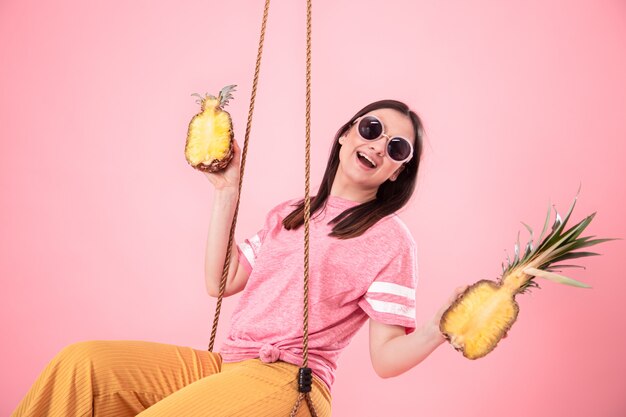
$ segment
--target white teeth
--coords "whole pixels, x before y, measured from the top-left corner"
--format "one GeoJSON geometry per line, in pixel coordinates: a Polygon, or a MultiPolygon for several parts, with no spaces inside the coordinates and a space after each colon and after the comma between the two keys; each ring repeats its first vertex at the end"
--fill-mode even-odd
{"type": "Polygon", "coordinates": [[[357,154],[368,160],[372,164],[374,168],[377,166],[375,162],[365,154],[361,152],[358,152],[357,154]]]}

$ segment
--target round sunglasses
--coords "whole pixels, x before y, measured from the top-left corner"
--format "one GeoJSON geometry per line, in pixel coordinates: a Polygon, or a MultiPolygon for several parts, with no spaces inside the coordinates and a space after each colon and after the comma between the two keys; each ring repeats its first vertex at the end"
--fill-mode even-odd
{"type": "Polygon", "coordinates": [[[390,137],[384,133],[384,125],[376,116],[370,115],[363,116],[355,121],[357,125],[357,130],[362,139],[369,141],[374,141],[384,137],[387,139],[387,148],[386,146],[387,155],[394,161],[401,163],[407,162],[413,155],[413,147],[410,141],[403,137],[399,136],[390,137]]]}

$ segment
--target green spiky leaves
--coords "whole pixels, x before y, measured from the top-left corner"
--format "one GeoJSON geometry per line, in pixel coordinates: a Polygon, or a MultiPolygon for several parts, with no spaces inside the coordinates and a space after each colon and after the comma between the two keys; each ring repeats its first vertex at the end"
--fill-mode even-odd
{"type": "Polygon", "coordinates": [[[585,288],[592,288],[589,285],[565,276],[544,270],[529,267],[524,269],[523,272],[529,275],[546,279],[559,283],[578,287],[585,288]]]}
{"type": "Polygon", "coordinates": [[[222,109],[228,104],[229,100],[233,99],[232,92],[237,91],[234,89],[238,86],[234,85],[227,85],[221,89],[217,97],[207,93],[203,96],[197,93],[191,94],[191,96],[195,96],[199,98],[195,102],[203,107],[207,100],[210,100],[214,102],[214,106],[222,109]]]}
{"type": "MultiPolygon", "coordinates": [[[[584,288],[591,288],[586,284],[555,272],[567,268],[583,268],[577,265],[565,264],[558,263],[566,260],[598,255],[598,253],[579,250],[597,244],[616,239],[594,239],[594,236],[580,237],[583,232],[593,219],[596,213],[590,215],[568,229],[566,227],[575,206],[578,197],[578,193],[563,220],[555,208],[555,219],[550,232],[543,238],[548,228],[551,211],[549,206],[544,226],[538,241],[540,242],[537,246],[533,246],[533,231],[527,224],[522,223],[529,232],[531,240],[526,244],[523,255],[520,251],[519,234],[515,248],[514,260],[508,259],[506,267],[503,263],[503,272],[501,281],[510,273],[517,270],[532,277],[539,277],[563,284],[584,288]]],[[[531,278],[521,286],[520,293],[532,286],[537,287],[531,278]]]]}

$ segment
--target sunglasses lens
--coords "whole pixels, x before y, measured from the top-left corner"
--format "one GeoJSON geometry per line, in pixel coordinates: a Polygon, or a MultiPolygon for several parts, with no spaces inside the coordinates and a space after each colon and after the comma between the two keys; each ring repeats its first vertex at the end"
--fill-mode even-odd
{"type": "Polygon", "coordinates": [[[409,157],[411,153],[411,147],[410,143],[406,140],[401,138],[393,138],[389,141],[388,148],[388,154],[391,159],[398,161],[403,161],[409,157]]]}
{"type": "Polygon", "coordinates": [[[375,118],[370,116],[365,116],[360,122],[358,126],[358,130],[360,135],[365,139],[369,140],[373,140],[379,138],[383,131],[383,127],[380,121],[375,118]]]}

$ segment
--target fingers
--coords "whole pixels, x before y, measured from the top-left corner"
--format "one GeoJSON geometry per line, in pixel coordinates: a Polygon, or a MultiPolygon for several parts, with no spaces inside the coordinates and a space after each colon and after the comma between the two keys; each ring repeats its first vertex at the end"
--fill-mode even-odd
{"type": "Polygon", "coordinates": [[[465,286],[460,286],[455,289],[453,293],[450,297],[449,299],[449,303],[451,303],[455,301],[462,293],[466,291],[469,286],[467,285],[463,285],[465,286]]]}
{"type": "Polygon", "coordinates": [[[236,158],[240,157],[241,151],[241,149],[236,139],[233,139],[233,145],[235,157],[236,158]]]}
{"type": "Polygon", "coordinates": [[[214,185],[216,185],[215,180],[216,182],[216,176],[214,173],[203,171],[201,171],[204,176],[209,179],[210,182],[214,185]]]}

